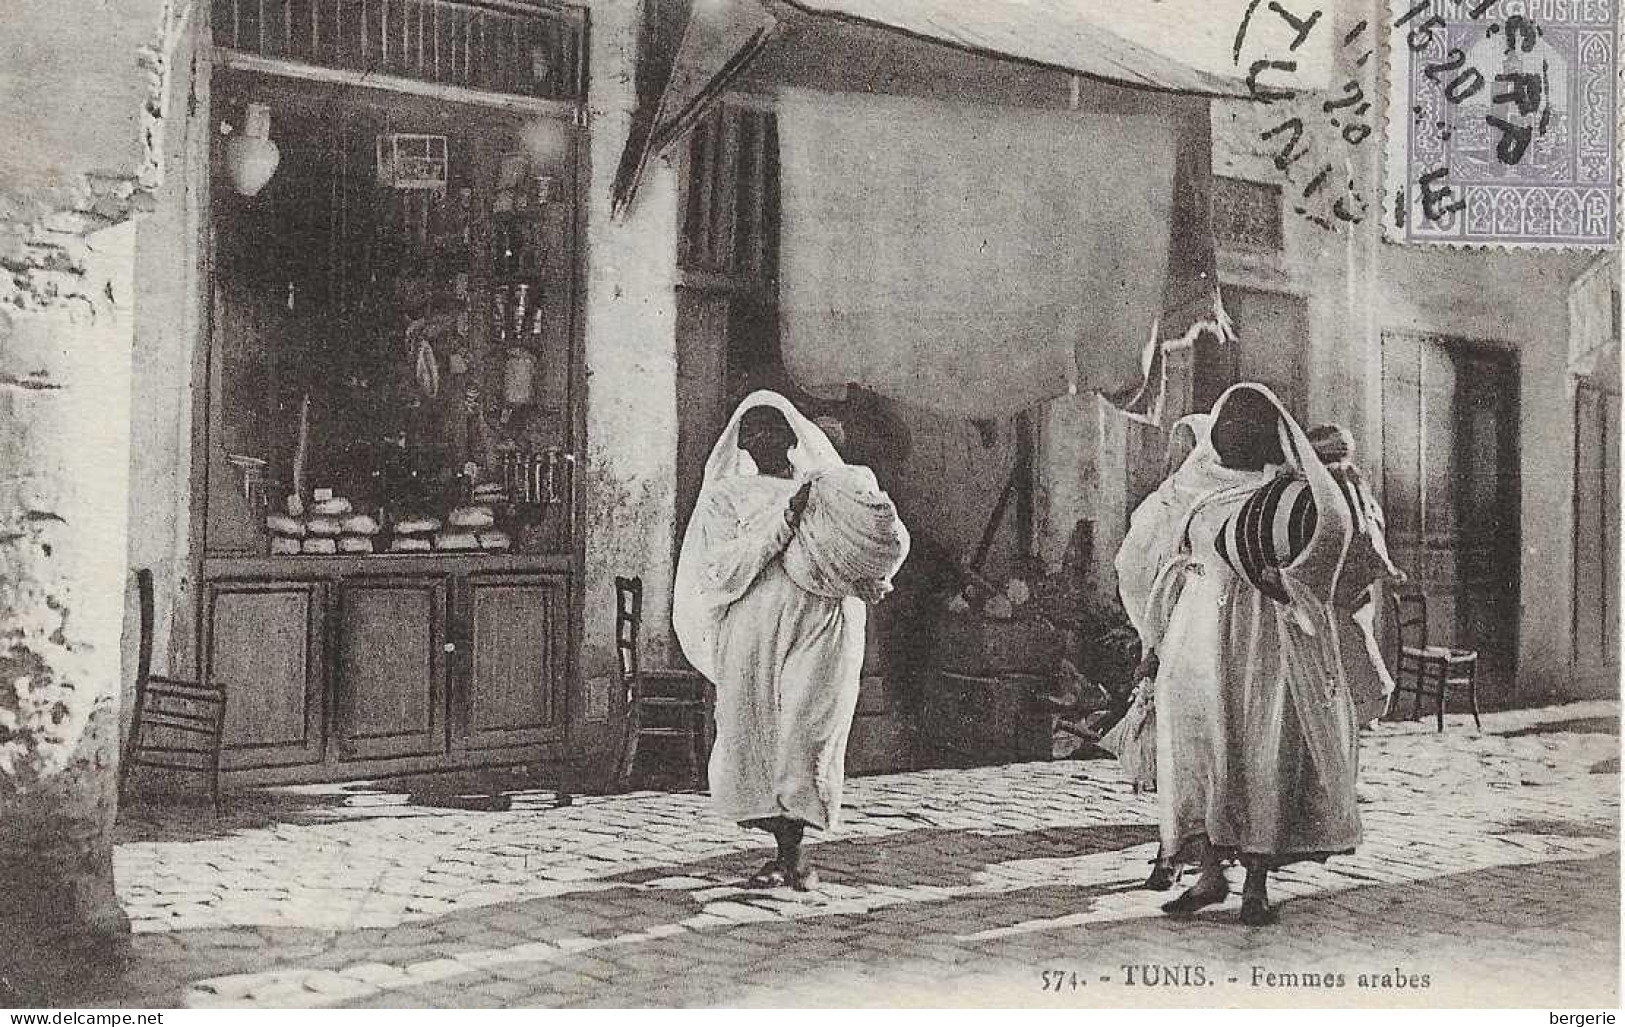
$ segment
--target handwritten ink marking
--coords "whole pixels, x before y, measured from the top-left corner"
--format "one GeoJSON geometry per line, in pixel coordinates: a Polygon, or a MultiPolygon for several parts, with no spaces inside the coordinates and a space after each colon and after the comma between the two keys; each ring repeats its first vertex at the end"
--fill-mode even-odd
{"type": "Polygon", "coordinates": [[[1284,61],[1261,58],[1251,64],[1246,80],[1251,97],[1255,100],[1266,103],[1292,100],[1296,95],[1296,91],[1262,84],[1259,81],[1263,72],[1270,69],[1280,70],[1290,74],[1297,70],[1297,62],[1289,60],[1284,61]]]}
{"type": "Polygon", "coordinates": [[[1288,49],[1295,52],[1306,40],[1323,13],[1318,8],[1306,19],[1299,18],[1289,12],[1276,0],[1270,0],[1270,9],[1279,15],[1293,30],[1296,34],[1288,49]]]}
{"type": "Polygon", "coordinates": [[[1448,177],[1449,171],[1448,167],[1438,167],[1420,176],[1418,182],[1422,191],[1422,203],[1424,216],[1428,221],[1436,223],[1443,221],[1447,217],[1466,208],[1465,200],[1460,198],[1451,199],[1453,195],[1453,187],[1447,182],[1440,186],[1439,181],[1448,177]]]}
{"type": "Polygon", "coordinates": [[[1233,65],[1240,66],[1240,55],[1248,33],[1252,17],[1262,0],[1251,0],[1241,19],[1233,44],[1232,59],[1233,65]]]}
{"type": "Polygon", "coordinates": [[[1267,141],[1286,130],[1292,134],[1272,159],[1277,170],[1284,172],[1294,163],[1308,153],[1308,147],[1301,145],[1305,127],[1301,118],[1293,117],[1278,125],[1261,133],[1261,139],[1267,141]]]}

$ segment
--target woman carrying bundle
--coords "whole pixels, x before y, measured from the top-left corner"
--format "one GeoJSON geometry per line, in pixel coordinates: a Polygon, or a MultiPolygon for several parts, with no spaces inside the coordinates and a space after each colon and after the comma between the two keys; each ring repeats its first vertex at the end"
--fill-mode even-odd
{"type": "Polygon", "coordinates": [[[1228,859],[1239,859],[1247,869],[1240,920],[1254,926],[1275,921],[1266,890],[1269,871],[1296,861],[1352,851],[1361,832],[1354,788],[1358,741],[1355,709],[1343,663],[1334,599],[1354,535],[1350,506],[1301,429],[1267,388],[1246,383],[1229,389],[1215,404],[1207,444],[1190,458],[1215,463],[1226,482],[1195,503],[1182,531],[1181,553],[1162,570],[1147,606],[1171,609],[1161,640],[1158,678],[1158,784],[1164,849],[1171,860],[1196,863],[1202,872],[1194,886],[1162,908],[1184,914],[1224,900],[1230,891],[1221,866],[1228,859]]]}
{"type": "Polygon", "coordinates": [[[805,828],[833,828],[839,816],[846,744],[857,700],[865,644],[866,606],[883,598],[908,552],[909,535],[869,469],[844,464],[824,432],[775,392],[756,392],[740,405],[713,449],[680,556],[673,607],[674,626],[686,657],[717,686],[717,736],[709,767],[713,802],[721,816],[775,835],[778,853],[746,883],[751,887],[813,887],[817,879],[801,849],[805,828]]]}

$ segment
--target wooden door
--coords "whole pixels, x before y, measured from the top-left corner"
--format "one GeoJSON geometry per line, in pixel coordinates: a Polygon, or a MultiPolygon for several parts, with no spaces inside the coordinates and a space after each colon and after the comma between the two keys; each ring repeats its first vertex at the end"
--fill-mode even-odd
{"type": "Polygon", "coordinates": [[[1520,501],[1516,362],[1511,354],[1432,336],[1388,335],[1383,340],[1383,409],[1384,501],[1394,559],[1428,598],[1431,642],[1478,649],[1481,696],[1488,702],[1515,698],[1518,627],[1520,501]]]}
{"type": "Polygon", "coordinates": [[[447,582],[443,577],[426,578],[360,578],[344,581],[340,587],[336,626],[335,695],[336,712],[334,735],[341,761],[437,755],[448,752],[446,668],[447,582]]]}
{"type": "Polygon", "coordinates": [[[731,300],[725,291],[683,286],[677,290],[677,388],[678,398],[677,493],[677,549],[698,498],[708,457],[731,412],[726,409],[728,382],[728,316],[731,300]]]}
{"type": "Polygon", "coordinates": [[[1256,382],[1271,388],[1292,415],[1307,427],[1308,368],[1307,363],[1309,336],[1307,299],[1301,296],[1244,288],[1229,287],[1224,290],[1224,303],[1233,320],[1237,336],[1235,343],[1219,351],[1220,358],[1230,357],[1230,382],[1256,382]]]}
{"type": "Polygon", "coordinates": [[[468,750],[560,742],[564,739],[568,625],[568,579],[554,575],[472,575],[460,593],[460,621],[464,641],[458,642],[458,743],[468,750]]]}
{"type": "Polygon", "coordinates": [[[225,684],[227,696],[222,762],[225,770],[318,764],[324,759],[325,688],[322,637],[325,585],[315,582],[249,582],[221,581],[208,585],[205,625],[206,675],[210,681],[225,684]]]}
{"type": "Polygon", "coordinates": [[[1616,376],[1578,379],[1575,394],[1575,422],[1573,635],[1577,690],[1584,693],[1610,694],[1618,687],[1619,649],[1619,564],[1620,536],[1619,479],[1620,395],[1616,376]]]}

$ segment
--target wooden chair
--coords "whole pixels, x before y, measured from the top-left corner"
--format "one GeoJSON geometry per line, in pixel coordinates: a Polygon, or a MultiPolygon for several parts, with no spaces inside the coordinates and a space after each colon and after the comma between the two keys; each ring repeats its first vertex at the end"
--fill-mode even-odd
{"type": "Polygon", "coordinates": [[[700,790],[707,786],[706,765],[709,757],[711,702],[709,684],[703,676],[691,670],[645,670],[639,657],[644,585],[639,577],[616,577],[616,643],[619,679],[626,705],[626,716],[615,771],[615,787],[624,790],[630,782],[642,741],[646,739],[673,739],[681,741],[692,786],[700,790]]]}
{"type": "Polygon", "coordinates": [[[1451,690],[1466,688],[1475,725],[1482,732],[1476,684],[1477,650],[1430,644],[1427,601],[1421,593],[1413,591],[1396,591],[1389,595],[1397,629],[1398,649],[1395,664],[1395,702],[1404,693],[1414,695],[1411,719],[1420,719],[1423,701],[1434,700],[1437,730],[1443,732],[1446,697],[1451,690]]]}
{"type": "Polygon", "coordinates": [[[216,816],[221,813],[220,782],[221,747],[227,699],[225,686],[217,682],[195,682],[150,674],[153,640],[154,600],[152,571],[144,568],[136,572],[139,603],[140,630],[133,722],[122,756],[119,773],[119,789],[121,801],[131,772],[136,766],[201,773],[207,776],[210,797],[216,816]],[[163,733],[155,740],[149,740],[149,733],[155,729],[163,733]],[[172,741],[167,736],[183,736],[172,741]]]}

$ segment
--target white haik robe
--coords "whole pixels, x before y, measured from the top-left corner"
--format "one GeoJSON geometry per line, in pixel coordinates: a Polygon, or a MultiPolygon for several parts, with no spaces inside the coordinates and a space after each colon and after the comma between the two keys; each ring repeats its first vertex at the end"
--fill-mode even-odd
{"type": "Polygon", "coordinates": [[[823,432],[777,393],[759,392],[744,400],[714,448],[679,562],[673,608],[677,635],[690,662],[716,685],[717,736],[709,767],[713,804],[720,815],[739,822],[785,815],[822,829],[834,826],[839,818],[846,744],[856,704],[865,645],[866,605],[852,593],[864,578],[889,580],[907,556],[908,534],[869,470],[843,464],[823,432]],[[779,408],[796,433],[795,480],[760,476],[737,442],[740,416],[759,404],[779,408]],[[793,531],[784,518],[789,500],[806,480],[813,484],[807,509],[793,531]]]}
{"type": "Polygon", "coordinates": [[[1339,638],[1341,627],[1334,602],[1353,536],[1348,505],[1293,418],[1267,388],[1249,383],[1231,387],[1213,406],[1212,421],[1219,421],[1228,398],[1242,390],[1256,390],[1275,407],[1291,472],[1307,481],[1317,506],[1317,527],[1304,552],[1279,571],[1288,602],[1276,603],[1235,573],[1215,549],[1215,539],[1253,490],[1267,483],[1274,472],[1232,472],[1219,468],[1209,440],[1198,446],[1186,464],[1218,468],[1181,523],[1179,553],[1169,558],[1155,545],[1145,551],[1150,562],[1162,562],[1142,614],[1161,656],[1156,686],[1158,795],[1163,849],[1169,860],[1180,861],[1195,856],[1188,843],[1202,837],[1223,852],[1253,856],[1275,865],[1348,851],[1360,844],[1361,826],[1354,793],[1358,759],[1358,723],[1339,638]]]}

